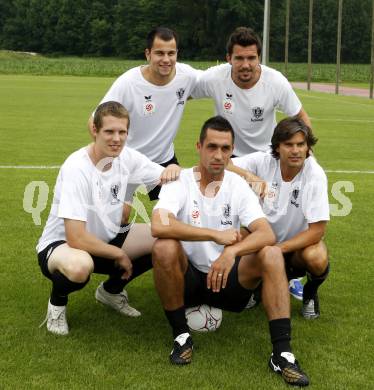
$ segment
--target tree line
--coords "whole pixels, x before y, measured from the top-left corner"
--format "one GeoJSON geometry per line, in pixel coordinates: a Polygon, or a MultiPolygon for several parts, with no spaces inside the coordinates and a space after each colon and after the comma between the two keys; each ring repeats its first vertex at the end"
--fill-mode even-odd
{"type": "MultiPolygon", "coordinates": [[[[180,59],[191,59],[224,60],[226,40],[231,31],[238,26],[250,26],[262,37],[264,0],[92,0],[0,0],[0,48],[9,50],[30,51],[46,54],[109,56],[119,56],[130,59],[144,58],[145,38],[148,31],[159,24],[176,30],[180,38],[180,59]]],[[[342,61],[348,63],[370,63],[372,0],[343,0],[342,61]]],[[[336,43],[338,0],[314,0],[312,62],[331,63],[336,61],[336,43]]],[[[289,62],[307,62],[307,54],[309,0],[291,0],[290,19],[289,62]]],[[[286,0],[271,0],[270,23],[270,61],[284,61],[286,0]]]]}

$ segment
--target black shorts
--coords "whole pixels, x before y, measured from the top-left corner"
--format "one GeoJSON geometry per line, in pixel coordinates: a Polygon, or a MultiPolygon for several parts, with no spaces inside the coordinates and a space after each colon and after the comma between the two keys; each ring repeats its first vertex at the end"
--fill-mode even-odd
{"type": "MultiPolygon", "coordinates": [[[[94,263],[94,273],[109,275],[115,275],[118,273],[123,273],[123,271],[117,266],[115,262],[110,259],[108,259],[91,255],[94,263]]],[[[48,261],[54,249],[63,244],[67,242],[63,240],[59,240],[50,244],[37,255],[38,259],[39,265],[44,276],[51,280],[51,275],[48,268],[48,261]]],[[[129,230],[122,233],[118,233],[117,236],[112,239],[108,244],[121,248],[128,234],[129,230]]]]}
{"type": "Polygon", "coordinates": [[[295,255],[295,252],[284,253],[283,255],[285,262],[285,268],[288,280],[295,279],[300,277],[304,277],[306,274],[306,270],[293,266],[291,261],[293,256],[295,255]]]}
{"type": "MultiPolygon", "coordinates": [[[[148,195],[150,200],[153,201],[153,200],[157,200],[162,186],[158,185],[150,191],[149,191],[148,195]]],[[[168,161],[159,165],[166,167],[169,165],[174,164],[179,165],[179,163],[176,156],[175,157],[175,153],[171,160],[168,161]]]]}
{"type": "Polygon", "coordinates": [[[184,299],[185,307],[189,307],[196,306],[200,304],[205,304],[225,310],[235,312],[240,312],[244,309],[248,302],[252,293],[252,290],[246,289],[240,285],[238,278],[238,266],[240,261],[240,257],[235,259],[235,263],[228,276],[226,287],[218,292],[213,292],[207,288],[206,279],[207,281],[207,274],[198,270],[189,262],[187,270],[184,276],[185,288],[184,299]]]}

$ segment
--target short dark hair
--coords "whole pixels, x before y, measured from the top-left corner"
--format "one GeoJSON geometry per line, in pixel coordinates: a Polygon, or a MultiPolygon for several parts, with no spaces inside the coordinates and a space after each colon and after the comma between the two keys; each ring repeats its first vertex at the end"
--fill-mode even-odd
{"type": "Polygon", "coordinates": [[[155,39],[157,37],[164,41],[170,41],[175,38],[177,49],[178,47],[178,37],[175,31],[172,30],[168,28],[159,26],[153,29],[148,33],[146,43],[146,48],[150,50],[151,50],[155,39]]]}
{"type": "Polygon", "coordinates": [[[290,118],[285,118],[279,122],[274,130],[273,135],[271,139],[271,153],[274,158],[279,159],[279,154],[277,150],[281,142],[287,141],[293,137],[299,131],[303,133],[308,147],[307,157],[309,157],[309,152],[318,140],[313,134],[311,128],[306,125],[303,120],[295,117],[288,117],[290,118]]]}
{"type": "Polygon", "coordinates": [[[207,130],[210,129],[222,132],[230,132],[232,136],[232,143],[234,143],[234,132],[232,126],[228,120],[223,117],[218,115],[210,118],[204,123],[201,129],[199,140],[200,144],[203,144],[207,134],[207,130]]]}
{"type": "Polygon", "coordinates": [[[239,45],[244,47],[254,45],[257,47],[257,53],[259,57],[261,55],[262,45],[261,41],[257,34],[250,28],[246,27],[237,27],[230,35],[226,46],[227,52],[231,57],[234,45],[239,45]]]}
{"type": "Polygon", "coordinates": [[[103,125],[103,118],[106,116],[112,116],[123,119],[127,119],[128,123],[128,128],[130,123],[129,114],[122,104],[114,101],[110,101],[102,103],[98,106],[95,112],[93,122],[97,131],[101,129],[103,125]]]}

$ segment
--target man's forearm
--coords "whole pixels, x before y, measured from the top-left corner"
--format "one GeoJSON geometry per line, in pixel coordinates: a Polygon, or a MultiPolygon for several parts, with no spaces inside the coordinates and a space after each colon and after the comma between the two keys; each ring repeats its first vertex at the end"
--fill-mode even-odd
{"type": "Polygon", "coordinates": [[[283,242],[277,244],[277,246],[281,248],[282,253],[287,253],[296,251],[301,250],[307,247],[318,243],[323,237],[323,233],[320,231],[312,231],[309,229],[300,233],[299,233],[290,239],[283,242]]]}
{"type": "Polygon", "coordinates": [[[232,245],[226,247],[228,251],[232,251],[233,256],[242,256],[257,252],[266,246],[270,246],[275,244],[275,236],[270,228],[268,229],[260,229],[250,234],[241,241],[232,245]]]}
{"type": "Polygon", "coordinates": [[[153,237],[162,238],[167,238],[180,240],[187,241],[213,241],[214,232],[212,229],[197,227],[187,224],[168,216],[164,216],[164,218],[157,217],[152,219],[151,229],[153,237]]]}
{"type": "Polygon", "coordinates": [[[300,119],[309,127],[312,128],[312,124],[308,115],[304,109],[302,107],[301,109],[297,116],[300,119]]]}
{"type": "Polygon", "coordinates": [[[122,255],[122,249],[119,248],[113,245],[108,244],[98,238],[90,233],[86,232],[79,235],[74,235],[74,238],[67,237],[67,241],[68,245],[74,248],[86,251],[91,255],[105,258],[114,260],[122,255]]]}
{"type": "Polygon", "coordinates": [[[245,179],[246,181],[250,183],[255,182],[262,181],[262,179],[250,172],[245,169],[239,167],[235,165],[230,161],[226,169],[239,175],[245,179]]]}

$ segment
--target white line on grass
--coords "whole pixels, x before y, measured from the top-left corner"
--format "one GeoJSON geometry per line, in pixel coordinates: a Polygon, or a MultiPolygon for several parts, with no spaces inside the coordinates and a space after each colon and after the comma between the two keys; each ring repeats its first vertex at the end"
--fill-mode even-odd
{"type": "MultiPolygon", "coordinates": [[[[335,99],[337,95],[332,95],[331,97],[327,96],[314,96],[309,94],[301,93],[298,90],[297,95],[298,97],[309,98],[311,99],[324,100],[332,101],[337,104],[346,104],[360,106],[367,107],[365,108],[372,106],[372,101],[369,99],[367,99],[367,103],[359,103],[355,101],[348,101],[341,99],[338,101],[335,99]]],[[[347,98],[349,96],[339,95],[337,96],[343,97],[343,96],[347,98]]]]}
{"type": "MultiPolygon", "coordinates": [[[[49,166],[48,166],[42,165],[44,166],[40,166],[14,165],[8,165],[10,166],[4,165],[0,165],[0,169],[52,169],[58,169],[61,167],[57,165],[49,166]]],[[[326,173],[336,173],[357,174],[374,174],[374,171],[370,171],[352,170],[325,170],[326,173]]]]}
{"type": "Polygon", "coordinates": [[[310,117],[311,120],[322,121],[345,122],[349,122],[368,123],[374,123],[374,120],[370,120],[352,119],[332,118],[324,118],[310,117]]]}
{"type": "Polygon", "coordinates": [[[338,173],[355,174],[374,174],[374,171],[363,171],[355,170],[351,171],[347,170],[325,170],[326,173],[338,173]]]}
{"type": "Polygon", "coordinates": [[[59,166],[37,166],[19,165],[8,165],[10,166],[4,165],[0,165],[0,169],[58,169],[61,167],[59,166]]]}

